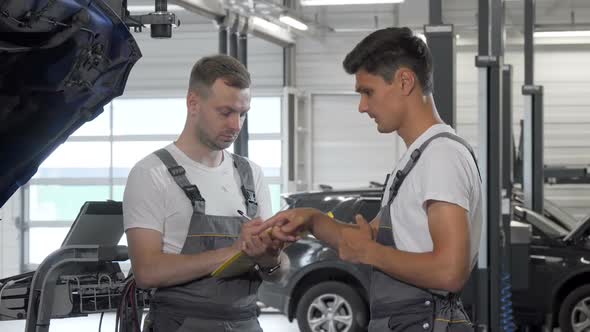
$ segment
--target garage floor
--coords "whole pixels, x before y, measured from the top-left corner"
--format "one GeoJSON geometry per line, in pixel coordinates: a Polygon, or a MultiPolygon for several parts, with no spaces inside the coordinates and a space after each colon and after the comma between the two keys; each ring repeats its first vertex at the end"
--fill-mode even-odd
{"type": "MultiPolygon", "coordinates": [[[[73,318],[56,320],[52,320],[50,326],[50,332],[78,332],[82,331],[91,332],[98,331],[100,316],[99,314],[81,318],[73,318]]],[[[281,331],[282,332],[300,332],[296,322],[290,323],[285,316],[277,313],[270,312],[263,312],[259,319],[262,327],[265,332],[281,331]]],[[[5,332],[23,332],[25,328],[25,321],[0,321],[0,331],[5,332]]],[[[104,315],[101,332],[111,332],[115,330],[115,313],[108,313],[104,315]]]]}
{"type": "MultiPolygon", "coordinates": [[[[74,318],[58,320],[51,320],[50,332],[77,332],[84,331],[89,332],[98,331],[100,316],[99,314],[81,318],[74,318]]],[[[284,332],[300,332],[295,321],[290,323],[285,316],[274,312],[263,312],[259,318],[262,327],[265,332],[273,332],[277,331],[284,332]]],[[[0,321],[0,331],[5,332],[23,332],[25,327],[25,321],[0,321]]],[[[111,332],[115,330],[115,313],[108,313],[104,315],[101,332],[111,332]]],[[[559,329],[555,329],[554,332],[559,332],[559,329]]]]}

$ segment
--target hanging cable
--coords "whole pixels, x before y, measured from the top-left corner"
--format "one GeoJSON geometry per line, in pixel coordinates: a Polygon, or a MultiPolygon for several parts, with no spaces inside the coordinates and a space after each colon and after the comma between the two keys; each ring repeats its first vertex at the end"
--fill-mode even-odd
{"type": "Polygon", "coordinates": [[[501,327],[503,332],[512,332],[516,331],[516,326],[514,322],[513,314],[512,301],[512,292],[511,277],[510,273],[502,272],[500,283],[500,291],[501,289],[500,298],[500,309],[501,327]]]}
{"type": "Polygon", "coordinates": [[[100,316],[99,325],[98,332],[101,332],[102,323],[104,315],[104,312],[102,312],[100,316]]]}

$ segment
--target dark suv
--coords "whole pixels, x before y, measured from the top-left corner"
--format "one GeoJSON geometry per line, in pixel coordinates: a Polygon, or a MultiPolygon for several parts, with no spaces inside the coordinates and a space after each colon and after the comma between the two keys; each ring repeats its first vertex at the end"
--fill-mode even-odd
{"type": "MultiPolygon", "coordinates": [[[[543,216],[521,207],[519,196],[515,196],[514,219],[532,226],[531,246],[527,246],[528,268],[513,271],[513,283],[517,282],[527,287],[514,287],[513,302],[515,321],[521,327],[527,326],[538,330],[542,325],[560,327],[562,332],[577,331],[590,331],[590,218],[578,221],[549,201],[545,200],[545,212],[543,216]]],[[[284,250],[290,260],[291,267],[290,274],[277,283],[264,282],[259,291],[259,298],[266,305],[277,308],[291,320],[297,319],[301,331],[345,331],[352,332],[365,330],[369,315],[368,311],[369,267],[345,262],[338,258],[338,253],[312,236],[308,236],[284,250]]],[[[337,191],[331,190],[283,195],[288,208],[303,207],[314,207],[326,212],[332,211],[336,219],[350,223],[354,222],[353,216],[359,213],[369,220],[376,216],[380,206],[381,188],[368,188],[359,190],[337,191]]],[[[463,299],[468,312],[474,299],[470,292],[472,286],[469,282],[465,287],[463,299]]]]}

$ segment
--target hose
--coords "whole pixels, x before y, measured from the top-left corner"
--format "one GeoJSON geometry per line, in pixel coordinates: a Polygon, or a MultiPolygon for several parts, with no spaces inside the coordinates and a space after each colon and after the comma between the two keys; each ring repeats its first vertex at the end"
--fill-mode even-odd
{"type": "Polygon", "coordinates": [[[500,308],[501,328],[503,332],[512,332],[516,331],[516,326],[514,322],[513,316],[512,299],[512,292],[511,277],[510,273],[503,272],[501,278],[501,282],[500,287],[501,291],[500,296],[500,308]]]}

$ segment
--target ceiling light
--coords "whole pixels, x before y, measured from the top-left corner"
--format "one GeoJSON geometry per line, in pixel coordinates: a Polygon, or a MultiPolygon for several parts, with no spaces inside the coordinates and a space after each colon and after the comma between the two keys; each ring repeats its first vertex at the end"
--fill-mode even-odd
{"type": "Polygon", "coordinates": [[[268,30],[275,31],[280,31],[281,29],[281,27],[271,22],[261,18],[257,17],[253,17],[252,22],[253,24],[261,27],[268,30]]]}
{"type": "Polygon", "coordinates": [[[294,44],[295,40],[292,34],[287,29],[268,21],[258,17],[252,17],[250,22],[252,23],[248,25],[250,31],[253,35],[276,44],[286,47],[294,44]]]}
{"type": "Polygon", "coordinates": [[[538,31],[534,32],[534,37],[541,38],[557,38],[580,37],[590,37],[590,30],[571,30],[569,31],[538,31]]]}
{"type": "Polygon", "coordinates": [[[301,6],[317,6],[340,5],[360,5],[381,4],[385,4],[400,3],[405,0],[300,0],[301,6]]]}
{"type": "MultiPolygon", "coordinates": [[[[155,10],[155,6],[153,5],[130,5],[126,8],[131,12],[154,12],[155,10]]],[[[167,10],[171,12],[174,11],[182,11],[186,9],[178,5],[174,5],[170,4],[168,5],[167,6],[167,10]]]]}
{"type": "Polygon", "coordinates": [[[304,23],[297,19],[288,15],[281,15],[279,19],[282,22],[296,29],[304,31],[308,30],[308,26],[304,23]]]}

